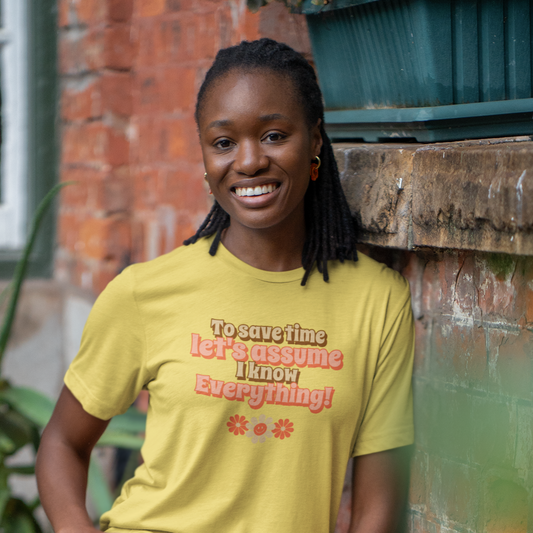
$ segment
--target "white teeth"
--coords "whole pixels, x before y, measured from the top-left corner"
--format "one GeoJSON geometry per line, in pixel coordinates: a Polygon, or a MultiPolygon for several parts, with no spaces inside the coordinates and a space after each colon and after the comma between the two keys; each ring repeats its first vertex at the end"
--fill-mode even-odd
{"type": "Polygon", "coordinates": [[[273,192],[278,186],[275,184],[268,184],[270,185],[257,186],[254,188],[250,187],[246,188],[236,188],[235,191],[236,195],[240,197],[249,196],[257,196],[273,192]]]}

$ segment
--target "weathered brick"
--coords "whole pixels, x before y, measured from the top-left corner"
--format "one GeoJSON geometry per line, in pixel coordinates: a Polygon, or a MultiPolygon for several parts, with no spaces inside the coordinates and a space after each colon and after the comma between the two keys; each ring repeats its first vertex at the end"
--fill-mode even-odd
{"type": "Polygon", "coordinates": [[[114,22],[130,22],[133,14],[134,0],[108,0],[108,15],[110,20],[114,22]]]}
{"type": "Polygon", "coordinates": [[[69,18],[69,14],[70,0],[58,0],[58,7],[57,5],[58,13],[58,28],[62,28],[69,25],[70,21],[69,18]]]}
{"type": "Polygon", "coordinates": [[[93,25],[106,22],[107,12],[107,0],[84,0],[76,2],[72,2],[72,9],[75,11],[77,22],[81,24],[93,25]]]}
{"type": "Polygon", "coordinates": [[[103,109],[114,114],[124,116],[130,116],[132,113],[132,77],[130,73],[122,72],[105,72],[102,77],[101,83],[102,91],[103,109]]]}
{"type": "Polygon", "coordinates": [[[162,20],[159,24],[159,31],[160,39],[154,42],[158,49],[157,52],[161,59],[161,64],[174,64],[192,59],[192,51],[195,47],[194,38],[194,30],[193,25],[196,17],[191,13],[180,13],[179,19],[168,19],[162,20]]]}
{"type": "Polygon", "coordinates": [[[142,17],[151,17],[155,16],[160,15],[165,12],[165,8],[166,0],[139,0],[138,5],[139,15],[142,17]]]}
{"type": "Polygon", "coordinates": [[[106,173],[103,171],[88,167],[66,167],[62,169],[62,180],[73,182],[72,184],[67,186],[62,190],[61,197],[61,205],[63,209],[74,210],[79,213],[96,209],[95,199],[100,181],[106,173]]]}
{"type": "Polygon", "coordinates": [[[416,375],[423,376],[428,374],[429,370],[429,360],[432,326],[431,320],[428,318],[423,318],[415,321],[415,346],[413,372],[416,375]]]}
{"type": "Polygon", "coordinates": [[[175,246],[181,245],[183,241],[195,234],[198,228],[205,217],[206,211],[190,212],[179,210],[177,220],[175,231],[175,246]]]}
{"type": "Polygon", "coordinates": [[[162,152],[160,140],[159,121],[152,116],[145,118],[137,117],[132,120],[133,131],[135,132],[132,142],[132,162],[143,164],[148,164],[159,160],[162,152]]]}
{"type": "Polygon", "coordinates": [[[480,476],[478,471],[465,465],[452,461],[436,458],[430,461],[428,481],[430,486],[429,491],[430,497],[429,502],[430,514],[447,522],[458,523],[472,531],[478,531],[477,526],[481,494],[480,476]]]}
{"type": "Polygon", "coordinates": [[[279,2],[272,2],[259,11],[259,31],[262,37],[268,37],[285,43],[301,53],[308,58],[312,57],[311,46],[309,38],[305,16],[298,14],[288,14],[286,6],[279,2]]]}
{"type": "Polygon", "coordinates": [[[124,133],[98,121],[89,123],[67,125],[63,128],[62,145],[62,163],[67,164],[108,164],[112,166],[118,166],[126,164],[129,158],[129,142],[124,133]]]}
{"type": "Polygon", "coordinates": [[[88,123],[64,126],[62,133],[62,163],[69,164],[81,163],[85,164],[92,163],[107,163],[106,156],[108,133],[108,127],[100,122],[88,123]]]}
{"type": "Polygon", "coordinates": [[[80,251],[79,241],[80,237],[80,231],[83,221],[79,214],[80,213],[62,213],[58,222],[58,241],[59,245],[73,252],[77,252],[80,251]]]}
{"type": "Polygon", "coordinates": [[[197,6],[199,2],[197,2],[194,0],[166,0],[166,12],[171,13],[181,12],[183,11],[190,10],[197,6]]]}
{"type": "Polygon", "coordinates": [[[105,57],[104,62],[106,67],[118,70],[130,70],[133,64],[135,53],[135,44],[131,38],[131,29],[129,24],[116,24],[105,29],[104,39],[105,41],[105,57]]]}
{"type": "Polygon", "coordinates": [[[160,65],[164,54],[164,50],[163,41],[158,21],[151,19],[140,19],[137,26],[138,34],[138,51],[136,59],[136,68],[148,67],[152,67],[160,65]]]}
{"type": "Polygon", "coordinates": [[[531,401],[533,397],[532,377],[533,373],[533,332],[526,330],[510,330],[490,329],[489,334],[489,362],[490,378],[489,390],[505,395],[510,395],[531,401]]]}
{"type": "Polygon", "coordinates": [[[101,81],[99,77],[91,75],[80,80],[76,79],[67,81],[63,89],[61,101],[61,113],[62,119],[68,121],[93,119],[101,116],[103,111],[102,104],[101,81]]]}
{"type": "Polygon", "coordinates": [[[205,210],[208,206],[208,196],[202,176],[193,174],[179,170],[167,170],[160,174],[160,178],[158,184],[158,204],[170,204],[193,212],[201,210],[205,210]]]}
{"type": "MultiPolygon", "coordinates": [[[[479,300],[479,306],[485,319],[504,321],[517,319],[524,315],[524,303],[517,293],[517,288],[513,280],[517,265],[516,258],[501,254],[479,255],[478,262],[479,278],[477,284],[477,292],[479,300]]],[[[525,294],[525,283],[521,289],[525,294]]]]}
{"type": "Polygon", "coordinates": [[[131,242],[131,228],[128,220],[107,217],[109,218],[93,218],[85,221],[80,228],[80,250],[86,256],[94,259],[103,260],[112,260],[110,259],[122,260],[122,256],[129,253],[131,242]]]}
{"type": "Polygon", "coordinates": [[[116,167],[129,164],[129,151],[130,147],[129,140],[125,132],[113,128],[109,128],[108,132],[107,157],[107,161],[111,166],[116,167]]]}
{"type": "Polygon", "coordinates": [[[411,509],[415,509],[421,512],[425,511],[428,501],[427,483],[428,479],[428,456],[426,452],[419,450],[417,450],[414,454],[411,461],[409,493],[409,505],[411,509]]]}
{"type": "Polygon", "coordinates": [[[146,260],[145,252],[144,229],[144,222],[141,218],[139,212],[137,212],[135,217],[132,221],[132,236],[131,259],[132,263],[142,262],[146,260]]]}
{"type": "Polygon", "coordinates": [[[529,282],[526,289],[526,318],[528,323],[533,323],[533,281],[529,281],[529,282]]]}
{"type": "Polygon", "coordinates": [[[172,113],[194,108],[197,90],[196,81],[196,69],[192,68],[178,67],[168,67],[160,71],[159,84],[161,88],[160,93],[163,99],[162,103],[164,110],[172,113]]]}
{"type": "Polygon", "coordinates": [[[494,399],[485,397],[473,396],[471,400],[471,411],[472,415],[471,422],[472,440],[469,445],[469,464],[474,465],[479,465],[485,469],[494,468],[509,468],[513,467],[516,442],[517,422],[514,402],[505,398],[494,399]]]}
{"type": "Polygon", "coordinates": [[[449,383],[479,390],[487,390],[488,371],[487,362],[486,335],[483,327],[472,324],[458,324],[451,320],[442,318],[437,322],[433,323],[429,370],[430,375],[449,383]]]}
{"type": "Polygon", "coordinates": [[[152,209],[157,205],[158,195],[158,190],[160,178],[159,175],[164,171],[160,169],[155,169],[147,165],[136,170],[133,177],[134,183],[134,203],[133,205],[135,210],[152,209]]]}
{"type": "Polygon", "coordinates": [[[118,167],[112,172],[103,176],[98,190],[97,203],[99,208],[107,215],[123,212],[127,212],[131,206],[132,186],[129,174],[129,169],[126,167],[118,167]]]}
{"type": "Polygon", "coordinates": [[[105,36],[105,31],[99,28],[97,29],[90,29],[84,42],[83,45],[85,52],[87,68],[92,71],[101,70],[105,65],[105,51],[106,47],[105,36]]]}
{"type": "Polygon", "coordinates": [[[161,84],[158,74],[160,69],[148,69],[144,68],[139,71],[135,77],[133,92],[133,106],[135,115],[143,115],[156,113],[161,110],[161,103],[162,99],[161,92],[161,84]]]}

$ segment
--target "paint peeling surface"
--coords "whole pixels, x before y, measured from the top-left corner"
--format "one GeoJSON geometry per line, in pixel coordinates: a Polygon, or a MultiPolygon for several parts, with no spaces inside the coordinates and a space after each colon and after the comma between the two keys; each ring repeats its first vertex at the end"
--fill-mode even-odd
{"type": "Polygon", "coordinates": [[[415,443],[411,460],[411,478],[408,509],[404,518],[404,531],[416,533],[529,533],[533,525],[530,513],[533,482],[533,258],[491,253],[429,249],[420,249],[412,252],[367,246],[364,252],[400,271],[410,282],[416,332],[414,379],[415,443]]]}
{"type": "Polygon", "coordinates": [[[463,249],[529,255],[533,255],[533,152],[533,142],[517,139],[486,140],[426,145],[356,144],[339,146],[336,150],[337,159],[343,159],[341,177],[350,205],[362,227],[361,238],[365,243],[411,249],[422,246],[428,247],[463,249]]]}

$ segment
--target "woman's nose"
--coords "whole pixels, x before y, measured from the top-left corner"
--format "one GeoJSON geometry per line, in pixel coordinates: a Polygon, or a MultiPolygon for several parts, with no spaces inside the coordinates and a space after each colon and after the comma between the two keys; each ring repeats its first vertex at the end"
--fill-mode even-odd
{"type": "Polygon", "coordinates": [[[258,172],[268,167],[269,161],[265,153],[263,152],[261,144],[251,141],[243,142],[239,145],[234,163],[234,170],[240,173],[252,176],[258,172]]]}

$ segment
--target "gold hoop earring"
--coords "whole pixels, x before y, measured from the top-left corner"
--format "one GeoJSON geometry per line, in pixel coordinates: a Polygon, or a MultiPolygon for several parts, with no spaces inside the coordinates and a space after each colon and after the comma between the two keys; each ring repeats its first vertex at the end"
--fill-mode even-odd
{"type": "Polygon", "coordinates": [[[318,174],[319,176],[318,170],[321,165],[321,161],[319,157],[317,155],[316,157],[316,161],[311,164],[310,176],[312,181],[316,181],[318,178],[318,174]]]}

